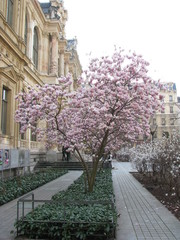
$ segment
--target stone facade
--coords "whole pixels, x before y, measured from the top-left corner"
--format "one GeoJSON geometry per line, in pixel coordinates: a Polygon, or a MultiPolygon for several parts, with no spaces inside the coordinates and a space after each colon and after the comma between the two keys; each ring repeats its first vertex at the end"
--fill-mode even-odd
{"type": "Polygon", "coordinates": [[[156,138],[160,139],[164,136],[170,137],[173,131],[180,131],[180,125],[179,116],[180,110],[177,95],[176,84],[172,82],[168,82],[170,83],[163,83],[160,92],[162,96],[163,94],[164,100],[164,111],[158,112],[156,114],[151,120],[151,130],[152,138],[156,138]]]}
{"type": "Polygon", "coordinates": [[[15,96],[21,91],[26,90],[28,85],[33,86],[37,84],[42,85],[46,83],[53,84],[58,83],[57,78],[71,73],[74,81],[71,88],[76,87],[76,81],[82,70],[78,55],[76,49],[77,39],[67,40],[65,34],[65,27],[67,19],[67,12],[64,8],[62,0],[51,0],[50,3],[44,3],[40,4],[37,0],[0,0],[0,127],[0,149],[15,149],[19,148],[30,149],[30,152],[43,151],[44,147],[42,143],[36,141],[28,130],[23,136],[19,132],[19,125],[14,122],[14,114],[17,107],[17,102],[15,102],[15,96]]]}

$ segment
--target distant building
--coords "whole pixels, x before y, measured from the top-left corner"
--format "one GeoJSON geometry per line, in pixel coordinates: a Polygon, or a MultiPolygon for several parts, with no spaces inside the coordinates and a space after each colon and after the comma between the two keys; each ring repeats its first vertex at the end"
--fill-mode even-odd
{"type": "Polygon", "coordinates": [[[15,96],[21,91],[26,90],[28,85],[33,86],[37,84],[42,85],[46,83],[53,84],[58,83],[57,78],[71,73],[74,81],[70,89],[76,88],[76,79],[81,75],[82,70],[78,55],[76,48],[77,43],[77,39],[67,40],[65,33],[65,27],[68,16],[63,4],[63,0],[52,0],[48,3],[40,3],[36,0],[0,0],[0,149],[28,149],[32,152],[38,152],[44,150],[44,144],[36,141],[36,136],[32,136],[30,129],[24,134],[19,134],[19,124],[14,122],[14,114],[17,107],[17,102],[15,102],[15,96]]]}
{"type": "Polygon", "coordinates": [[[168,82],[170,83],[162,83],[162,86],[160,92],[162,96],[163,94],[164,100],[164,110],[160,112],[157,112],[155,116],[151,119],[151,130],[152,138],[161,138],[165,136],[169,137],[172,133],[174,131],[180,131],[180,123],[179,116],[180,110],[178,102],[180,99],[177,95],[176,84],[172,82],[168,82]]]}

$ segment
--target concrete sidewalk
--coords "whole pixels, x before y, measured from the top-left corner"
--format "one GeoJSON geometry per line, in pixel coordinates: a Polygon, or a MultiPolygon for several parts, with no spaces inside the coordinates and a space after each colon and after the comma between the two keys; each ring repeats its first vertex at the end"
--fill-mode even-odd
{"type": "Polygon", "coordinates": [[[180,240],[180,221],[177,219],[148,191],[128,172],[133,170],[130,163],[120,162],[113,161],[113,181],[116,203],[117,210],[120,215],[118,219],[118,223],[116,235],[116,240],[142,240],[146,239],[151,240],[180,240]]]}
{"type": "MultiPolygon", "coordinates": [[[[82,173],[82,171],[69,171],[68,173],[44,185],[32,191],[34,194],[36,200],[50,200],[53,195],[60,191],[67,189],[67,187],[73,183],[82,173]]],[[[17,203],[18,199],[14,200],[1,206],[0,207],[0,240],[9,240],[13,239],[17,235],[14,233],[15,234],[10,234],[11,230],[15,232],[14,223],[17,217],[17,203]]]]}

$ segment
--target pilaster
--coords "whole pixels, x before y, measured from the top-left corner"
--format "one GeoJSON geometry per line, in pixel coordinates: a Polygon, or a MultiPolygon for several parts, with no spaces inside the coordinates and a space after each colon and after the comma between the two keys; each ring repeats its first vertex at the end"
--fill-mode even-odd
{"type": "Polygon", "coordinates": [[[60,76],[64,76],[64,52],[61,51],[60,54],[60,76]]]}
{"type": "Polygon", "coordinates": [[[30,23],[29,26],[30,24],[28,31],[29,35],[28,33],[29,39],[29,48],[27,50],[27,55],[32,61],[33,57],[33,36],[34,22],[32,19],[30,23]]]}
{"type": "Polygon", "coordinates": [[[52,33],[52,52],[51,63],[50,70],[51,74],[58,75],[58,35],[55,31],[55,33],[52,33]]]}
{"type": "Polygon", "coordinates": [[[69,65],[67,61],[65,64],[65,76],[67,76],[69,72],[69,65]]]}
{"type": "Polygon", "coordinates": [[[13,17],[13,28],[17,35],[20,36],[19,28],[22,23],[20,20],[20,15],[21,1],[19,0],[15,0],[14,2],[13,17]]]}
{"type": "Polygon", "coordinates": [[[43,33],[43,38],[42,42],[43,40],[42,49],[43,56],[42,63],[42,72],[46,74],[48,73],[48,69],[49,55],[49,34],[47,33],[43,33]]]}

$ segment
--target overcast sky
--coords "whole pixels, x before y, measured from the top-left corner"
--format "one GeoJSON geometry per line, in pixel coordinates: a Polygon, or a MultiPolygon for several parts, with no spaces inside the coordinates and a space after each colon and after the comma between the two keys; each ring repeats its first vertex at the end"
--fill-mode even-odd
{"type": "MultiPolygon", "coordinates": [[[[68,20],[66,26],[66,35],[67,39],[77,37],[78,43],[77,49],[83,69],[87,67],[89,60],[89,55],[92,57],[98,57],[103,55],[110,54],[114,51],[114,45],[121,48],[134,51],[138,54],[142,54],[144,58],[150,63],[150,76],[157,80],[159,79],[163,82],[175,82],[177,86],[178,94],[180,97],[180,14],[179,12],[180,0],[96,0],[64,0],[64,5],[68,12],[68,20]]],[[[40,1],[45,3],[45,0],[40,1]]]]}

